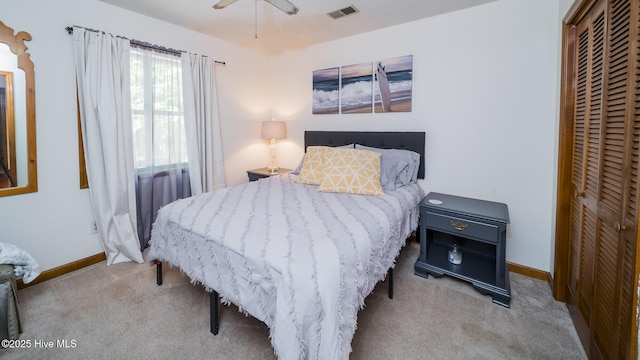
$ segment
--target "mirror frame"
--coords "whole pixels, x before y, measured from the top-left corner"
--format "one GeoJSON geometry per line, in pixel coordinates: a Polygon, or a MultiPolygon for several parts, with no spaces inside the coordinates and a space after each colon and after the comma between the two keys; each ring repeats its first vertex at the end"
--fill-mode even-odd
{"type": "Polygon", "coordinates": [[[28,177],[26,186],[0,189],[0,196],[7,196],[27,193],[36,192],[38,188],[37,183],[36,129],[35,100],[34,65],[30,58],[30,54],[26,52],[27,48],[24,42],[32,39],[29,33],[21,31],[14,35],[13,30],[0,21],[0,43],[6,44],[13,53],[16,54],[18,67],[23,70],[25,74],[26,94],[26,121],[27,179],[28,177]]]}

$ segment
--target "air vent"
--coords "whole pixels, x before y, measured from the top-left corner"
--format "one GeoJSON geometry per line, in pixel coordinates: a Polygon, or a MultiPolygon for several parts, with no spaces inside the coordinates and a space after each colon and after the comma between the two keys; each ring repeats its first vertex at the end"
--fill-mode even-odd
{"type": "Polygon", "coordinates": [[[329,13],[327,15],[334,19],[336,19],[349,15],[359,12],[358,9],[352,5],[329,13]]]}

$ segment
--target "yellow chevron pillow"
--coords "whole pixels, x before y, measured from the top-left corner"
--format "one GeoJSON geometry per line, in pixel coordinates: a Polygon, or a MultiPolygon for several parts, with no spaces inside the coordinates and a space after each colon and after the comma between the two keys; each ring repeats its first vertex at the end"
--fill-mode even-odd
{"type": "Polygon", "coordinates": [[[380,181],[380,166],[381,154],[373,151],[335,148],[329,148],[323,152],[324,158],[323,164],[324,170],[324,177],[321,182],[318,190],[324,192],[346,193],[368,195],[384,195],[380,181]]]}
{"type": "Polygon", "coordinates": [[[315,185],[320,184],[324,177],[324,166],[323,168],[324,153],[326,150],[332,148],[325,146],[308,146],[304,159],[303,167],[298,175],[294,180],[294,183],[299,183],[315,185]]]}

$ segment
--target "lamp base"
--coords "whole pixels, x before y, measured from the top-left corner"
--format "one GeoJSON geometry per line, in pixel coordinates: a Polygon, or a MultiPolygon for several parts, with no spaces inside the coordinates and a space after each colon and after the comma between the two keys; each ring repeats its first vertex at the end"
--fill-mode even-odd
{"type": "Polygon", "coordinates": [[[270,171],[271,175],[274,175],[278,173],[278,171],[279,167],[277,166],[276,157],[276,152],[277,146],[276,141],[275,139],[271,139],[270,148],[270,165],[266,168],[270,171]]]}

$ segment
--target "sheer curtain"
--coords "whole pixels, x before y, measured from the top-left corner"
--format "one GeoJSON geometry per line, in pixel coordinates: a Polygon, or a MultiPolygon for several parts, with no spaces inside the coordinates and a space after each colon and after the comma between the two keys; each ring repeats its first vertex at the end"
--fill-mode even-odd
{"type": "Polygon", "coordinates": [[[137,223],[135,215],[135,179],[131,133],[131,116],[129,66],[129,57],[130,45],[128,40],[101,33],[73,27],[73,44],[84,149],[92,206],[99,234],[107,259],[107,265],[127,261],[143,262],[136,231],[137,223]]]}
{"type": "Polygon", "coordinates": [[[141,250],[147,246],[151,232],[151,228],[159,208],[178,199],[191,196],[186,139],[184,127],[184,119],[181,64],[179,55],[134,46],[131,50],[131,85],[132,123],[136,176],[136,193],[138,232],[141,250]]]}
{"type": "Polygon", "coordinates": [[[187,53],[182,53],[182,64],[185,110],[185,125],[187,132],[187,139],[190,162],[189,169],[191,176],[191,187],[194,195],[225,187],[220,125],[219,119],[214,68],[214,60],[208,57],[187,53]]]}

